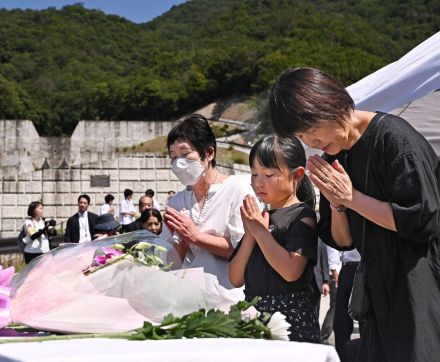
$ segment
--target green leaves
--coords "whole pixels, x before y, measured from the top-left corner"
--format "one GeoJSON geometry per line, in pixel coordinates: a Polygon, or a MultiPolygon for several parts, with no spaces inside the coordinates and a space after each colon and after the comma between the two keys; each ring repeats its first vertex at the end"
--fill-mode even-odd
{"type": "Polygon", "coordinates": [[[242,319],[242,312],[255,304],[256,300],[249,302],[242,301],[232,306],[228,314],[221,311],[213,309],[206,311],[202,309],[179,318],[170,314],[165,317],[160,325],[155,326],[148,322],[144,322],[143,327],[137,330],[130,338],[135,340],[156,339],[154,340],[188,338],[215,338],[219,337],[228,338],[270,338],[270,329],[266,326],[271,316],[268,314],[263,314],[260,318],[248,319],[242,319]]]}
{"type": "Polygon", "coordinates": [[[291,66],[309,66],[321,68],[348,85],[400,57],[434,33],[440,23],[440,1],[415,0],[410,2],[369,0],[353,1],[337,0],[333,1],[227,0],[197,0],[174,7],[168,12],[146,24],[135,24],[116,16],[109,16],[100,11],[87,9],[80,4],[66,6],[59,10],[53,7],[41,11],[0,9],[0,99],[0,118],[26,118],[34,121],[40,134],[47,136],[58,136],[72,133],[79,119],[92,120],[98,119],[161,120],[174,119],[215,100],[237,96],[257,95],[267,90],[281,71],[291,66]]]}

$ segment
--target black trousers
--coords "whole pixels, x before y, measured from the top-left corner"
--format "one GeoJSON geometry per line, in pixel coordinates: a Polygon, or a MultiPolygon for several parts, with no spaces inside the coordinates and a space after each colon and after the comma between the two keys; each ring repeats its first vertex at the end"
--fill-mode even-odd
{"type": "Polygon", "coordinates": [[[348,304],[353,284],[355,274],[358,263],[351,263],[342,266],[339,276],[336,297],[336,303],[333,327],[335,338],[335,347],[342,362],[348,361],[348,359],[345,348],[346,343],[350,340],[351,335],[353,331],[353,321],[348,314],[348,304]]]}
{"type": "Polygon", "coordinates": [[[39,256],[43,254],[41,253],[30,253],[24,252],[24,259],[26,264],[29,264],[30,262],[30,261],[39,256]]]}
{"type": "Polygon", "coordinates": [[[336,300],[337,290],[335,282],[332,277],[329,282],[330,294],[329,292],[330,305],[323,322],[321,328],[321,333],[320,335],[322,343],[328,344],[329,342],[328,340],[332,332],[333,328],[334,319],[336,304],[336,300]]]}

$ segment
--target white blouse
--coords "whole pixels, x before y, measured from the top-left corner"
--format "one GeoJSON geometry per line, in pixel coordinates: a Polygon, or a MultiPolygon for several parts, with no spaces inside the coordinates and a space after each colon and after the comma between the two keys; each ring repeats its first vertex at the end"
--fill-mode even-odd
{"type": "Polygon", "coordinates": [[[135,220],[135,217],[130,215],[121,215],[124,213],[136,211],[132,200],[127,199],[123,199],[120,204],[120,221],[122,225],[126,225],[129,224],[135,220]]]}
{"type": "Polygon", "coordinates": [[[26,245],[24,251],[27,253],[44,253],[49,251],[49,242],[45,234],[42,235],[38,238],[34,240],[31,239],[28,231],[29,225],[31,228],[30,233],[33,234],[39,230],[45,227],[45,222],[41,218],[38,222],[34,219],[26,218],[24,224],[24,228],[26,232],[26,236],[23,239],[23,241],[26,245]]]}
{"type": "Polygon", "coordinates": [[[98,215],[103,215],[109,213],[110,207],[110,205],[106,203],[102,205],[101,204],[100,210],[100,214],[98,215]]]}
{"type": "MultiPolygon", "coordinates": [[[[193,220],[198,220],[198,227],[200,231],[209,234],[224,237],[230,240],[234,249],[244,234],[244,230],[241,218],[240,211],[244,196],[248,194],[255,195],[251,185],[250,175],[235,175],[229,177],[221,183],[212,184],[208,193],[208,200],[205,205],[201,216],[198,203],[192,191],[184,190],[179,192],[169,200],[168,206],[173,208],[179,211],[183,209],[191,210],[192,214],[193,220]]],[[[195,245],[189,245],[183,264],[183,268],[187,267],[192,268],[199,267],[203,267],[206,272],[217,276],[220,284],[229,289],[233,288],[228,279],[228,260],[195,245]]],[[[168,242],[173,243],[171,232],[164,222],[162,234],[159,236],[168,242]]]]}

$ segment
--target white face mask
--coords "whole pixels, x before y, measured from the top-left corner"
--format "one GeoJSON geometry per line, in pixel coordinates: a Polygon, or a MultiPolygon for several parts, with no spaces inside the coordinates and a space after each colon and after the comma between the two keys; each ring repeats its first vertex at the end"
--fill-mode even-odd
{"type": "Polygon", "coordinates": [[[185,186],[194,186],[199,180],[206,168],[200,163],[200,160],[192,160],[181,157],[183,158],[178,158],[172,161],[172,166],[171,171],[177,176],[181,183],[185,186]]]}

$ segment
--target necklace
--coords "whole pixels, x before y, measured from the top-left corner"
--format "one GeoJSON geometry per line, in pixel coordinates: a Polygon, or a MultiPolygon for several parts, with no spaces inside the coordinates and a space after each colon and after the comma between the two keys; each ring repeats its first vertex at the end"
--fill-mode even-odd
{"type": "MultiPolygon", "coordinates": [[[[206,206],[209,199],[209,187],[206,194],[201,208],[198,217],[196,218],[193,217],[192,208],[195,196],[194,188],[192,188],[190,203],[190,207],[188,207],[190,214],[191,218],[197,227],[204,211],[206,206]]],[[[213,180],[210,186],[216,183],[218,173],[216,172],[213,180]]]]}

